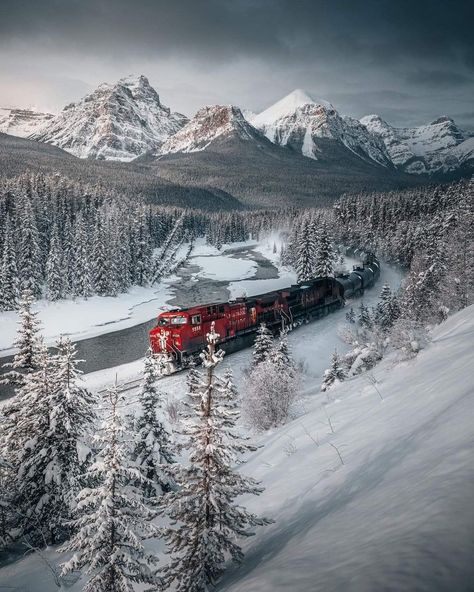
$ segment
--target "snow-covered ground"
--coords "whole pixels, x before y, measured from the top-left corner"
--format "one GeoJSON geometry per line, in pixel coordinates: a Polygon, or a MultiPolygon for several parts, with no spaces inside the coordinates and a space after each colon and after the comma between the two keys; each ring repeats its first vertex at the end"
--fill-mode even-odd
{"type": "MultiPolygon", "coordinates": [[[[318,380],[308,381],[304,402],[304,412],[284,426],[257,438],[262,446],[241,470],[261,480],[266,489],[260,496],[241,500],[249,509],[274,519],[276,524],[258,529],[256,536],[244,542],[245,560],[239,569],[230,568],[218,589],[224,592],[244,592],[374,591],[466,592],[472,590],[474,541],[474,472],[473,447],[474,379],[471,369],[474,362],[474,306],[452,317],[434,330],[432,342],[413,360],[397,363],[389,357],[373,370],[382,399],[364,375],[341,384],[327,394],[320,393],[318,380]]],[[[28,556],[0,569],[0,587],[27,592],[50,592],[56,589],[46,559],[55,565],[62,559],[50,548],[42,559],[39,555],[28,556]]],[[[297,354],[304,350],[315,351],[326,335],[316,330],[320,323],[316,322],[292,333],[297,354]]],[[[81,582],[68,586],[69,592],[80,592],[81,582]]]]}
{"type": "MultiPolygon", "coordinates": [[[[128,292],[115,297],[105,297],[95,296],[88,299],[64,300],[53,302],[41,300],[34,305],[38,311],[45,339],[48,344],[53,343],[59,335],[70,335],[77,340],[127,328],[144,322],[152,318],[162,309],[166,308],[166,304],[173,296],[172,284],[180,279],[174,275],[166,278],[159,284],[151,287],[132,287],[128,292]]],[[[252,277],[258,264],[253,261],[236,259],[225,253],[236,248],[257,245],[257,241],[252,240],[223,246],[221,250],[206,244],[203,239],[198,239],[189,262],[201,269],[195,275],[225,281],[232,281],[252,277]]],[[[6,356],[12,353],[12,345],[16,335],[18,319],[18,311],[0,312],[0,356],[6,356]]],[[[182,255],[186,250],[186,246],[182,246],[182,255]]],[[[266,243],[262,243],[263,249],[266,243]]]]}
{"type": "Polygon", "coordinates": [[[254,539],[246,545],[246,558],[242,568],[229,572],[220,589],[230,592],[241,592],[249,590],[307,592],[311,590],[334,591],[469,591],[474,580],[474,459],[473,454],[474,377],[472,370],[474,359],[474,306],[455,315],[434,331],[432,343],[416,359],[394,366],[394,359],[387,359],[373,371],[382,400],[365,376],[341,384],[329,393],[329,399],[318,393],[316,384],[306,404],[306,414],[261,439],[264,447],[252,457],[244,471],[262,481],[267,490],[260,497],[242,501],[251,510],[275,518],[275,525],[260,529],[254,539]]]}

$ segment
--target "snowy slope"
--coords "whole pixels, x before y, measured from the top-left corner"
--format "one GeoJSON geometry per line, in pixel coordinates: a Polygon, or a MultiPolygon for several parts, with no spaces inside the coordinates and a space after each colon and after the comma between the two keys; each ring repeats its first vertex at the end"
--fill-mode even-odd
{"type": "MultiPolygon", "coordinates": [[[[470,369],[473,363],[474,307],[469,307],[435,329],[432,343],[414,360],[396,365],[393,359],[388,359],[373,370],[383,401],[363,375],[329,391],[329,398],[319,392],[317,380],[307,392],[301,416],[286,425],[260,438],[263,445],[241,470],[262,480],[266,489],[260,497],[241,500],[248,508],[275,519],[274,525],[261,528],[243,545],[246,555],[241,568],[230,570],[217,589],[222,592],[309,592],[321,590],[325,592],[402,592],[469,592],[474,577],[473,552],[474,506],[472,502],[474,479],[473,442],[474,378],[470,369]],[[340,461],[331,443],[339,449],[344,465],[340,461]]],[[[36,592],[50,592],[54,587],[51,571],[42,558],[33,554],[0,569],[0,585],[36,592]]],[[[297,352],[314,347],[321,339],[317,322],[290,334],[298,340],[297,352]]],[[[164,390],[177,381],[177,392],[184,393],[183,376],[177,375],[163,381],[164,390]]],[[[44,557],[54,565],[65,559],[49,548],[44,557]]],[[[112,370],[96,374],[113,381],[116,373],[112,370]]],[[[67,588],[72,592],[80,592],[81,581],[67,588]]],[[[151,544],[161,553],[162,545],[157,541],[151,544]]]]}
{"type": "Polygon", "coordinates": [[[326,139],[343,146],[364,160],[387,167],[391,165],[385,146],[378,136],[371,133],[358,121],[349,117],[342,117],[331,104],[323,100],[314,100],[304,91],[297,89],[258,115],[250,117],[249,121],[264,133],[270,141],[283,146],[290,146],[305,156],[315,159],[324,157],[327,146],[326,139]]]}
{"type": "Polygon", "coordinates": [[[398,168],[406,172],[414,174],[429,173],[446,173],[474,165],[472,138],[458,128],[451,118],[444,116],[427,125],[411,128],[396,128],[387,123],[379,115],[369,115],[359,121],[372,133],[380,137],[384,142],[393,164],[398,168]]]}
{"type": "Polygon", "coordinates": [[[394,366],[394,359],[388,359],[373,371],[384,401],[363,375],[329,391],[329,400],[314,388],[313,397],[305,401],[306,413],[286,426],[263,438],[264,447],[254,455],[244,471],[262,480],[267,490],[257,499],[242,500],[250,509],[275,518],[277,524],[259,530],[256,537],[246,545],[246,558],[242,568],[230,572],[220,589],[227,592],[278,591],[307,592],[311,590],[365,592],[413,590],[430,592],[454,590],[460,592],[472,590],[474,541],[474,507],[473,503],[474,477],[473,443],[474,383],[473,366],[474,306],[455,315],[434,331],[433,343],[414,360],[394,366]],[[342,457],[343,465],[331,444],[336,446],[342,457]],[[332,434],[327,417],[335,430],[332,434]],[[320,442],[319,447],[308,435],[320,442]]]}
{"type": "Polygon", "coordinates": [[[259,133],[247,122],[239,108],[231,105],[216,105],[204,107],[198,111],[191,121],[178,132],[167,140],[159,150],[160,155],[176,153],[186,153],[203,151],[219,138],[225,138],[231,136],[235,136],[243,140],[258,139],[259,133]]]}
{"type": "Polygon", "coordinates": [[[28,137],[39,130],[54,118],[54,115],[49,113],[43,113],[28,109],[18,109],[0,108],[0,132],[24,138],[28,137]]]}
{"type": "Polygon", "coordinates": [[[96,158],[126,161],[131,160],[149,151],[155,150],[171,135],[180,130],[187,121],[186,116],[173,112],[161,103],[158,95],[145,76],[130,76],[120,80],[114,84],[104,84],[78,102],[69,105],[45,127],[33,135],[32,139],[53,144],[81,158],[96,158]]]}

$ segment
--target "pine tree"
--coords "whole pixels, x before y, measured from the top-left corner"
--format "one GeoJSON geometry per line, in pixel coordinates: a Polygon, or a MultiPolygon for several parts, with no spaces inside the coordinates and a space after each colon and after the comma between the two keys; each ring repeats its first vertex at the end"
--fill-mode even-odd
{"type": "Polygon", "coordinates": [[[108,263],[107,252],[105,244],[103,225],[101,221],[100,213],[99,213],[94,231],[92,249],[91,268],[91,272],[93,291],[99,295],[107,295],[109,287],[108,284],[108,263]]]}
{"type": "Polygon", "coordinates": [[[71,290],[73,295],[87,298],[91,295],[93,291],[91,279],[91,274],[89,258],[89,252],[87,248],[87,240],[85,224],[82,215],[79,215],[76,221],[73,242],[73,252],[72,256],[73,264],[73,270],[71,280],[71,290]]]}
{"type": "Polygon", "coordinates": [[[38,362],[38,370],[25,375],[25,379],[17,390],[14,400],[7,406],[7,416],[9,420],[2,439],[2,447],[5,459],[13,468],[14,481],[16,525],[19,536],[27,537],[31,544],[44,544],[44,541],[51,542],[49,523],[51,516],[49,512],[48,500],[50,495],[49,486],[46,482],[46,469],[49,461],[46,455],[47,436],[49,429],[49,398],[52,387],[51,364],[46,347],[42,346],[37,358],[38,362]],[[14,407],[9,409],[10,404],[14,407]]]}
{"type": "Polygon", "coordinates": [[[23,196],[21,203],[21,219],[19,239],[19,248],[18,269],[20,289],[22,291],[27,289],[31,290],[35,298],[40,297],[41,293],[42,274],[39,235],[35,217],[32,206],[31,199],[27,196],[23,196]]]}
{"type": "Polygon", "coordinates": [[[11,225],[10,218],[7,214],[5,225],[4,241],[2,262],[0,272],[0,311],[16,310],[18,302],[18,276],[12,230],[11,225]]]}
{"type": "Polygon", "coordinates": [[[298,238],[297,252],[295,264],[298,280],[298,282],[303,282],[311,279],[315,277],[316,273],[315,271],[317,247],[315,237],[311,220],[308,218],[302,221],[302,227],[299,233],[298,238]]]}
{"type": "Polygon", "coordinates": [[[258,494],[262,491],[257,482],[234,471],[232,467],[242,454],[256,449],[239,436],[235,426],[238,415],[236,391],[229,373],[222,379],[216,376],[215,369],[222,359],[223,352],[215,350],[218,337],[212,325],[208,338],[208,346],[202,356],[205,375],[193,370],[188,379],[189,414],[184,425],[183,433],[187,439],[185,446],[189,451],[189,467],[179,466],[175,468],[175,477],[179,487],[177,491],[165,495],[163,507],[172,524],[178,524],[166,530],[165,537],[172,557],[170,563],[163,569],[164,583],[168,586],[174,583],[176,592],[204,592],[216,584],[223,572],[227,556],[239,563],[244,555],[234,539],[252,535],[251,527],[270,522],[254,515],[235,503],[236,498],[245,494],[258,494]]]}
{"type": "Polygon", "coordinates": [[[70,518],[73,500],[79,489],[79,478],[90,460],[92,454],[88,443],[96,421],[95,409],[96,399],[80,382],[81,371],[76,366],[83,360],[77,360],[76,348],[69,338],[60,338],[56,345],[57,352],[51,360],[53,383],[48,400],[49,412],[49,425],[46,450],[49,462],[46,471],[45,481],[49,483],[51,491],[49,503],[52,507],[51,514],[50,528],[55,534],[55,541],[63,539],[67,529],[65,522],[70,518]]]}
{"type": "Polygon", "coordinates": [[[343,382],[347,376],[347,373],[341,360],[335,349],[332,359],[331,367],[324,372],[324,379],[320,389],[324,392],[334,385],[336,381],[343,382]]]}
{"type": "Polygon", "coordinates": [[[10,384],[19,386],[23,381],[23,376],[37,370],[38,366],[38,357],[41,347],[41,342],[39,333],[40,323],[37,317],[38,312],[32,310],[33,296],[32,291],[28,289],[23,292],[19,305],[19,314],[20,320],[16,338],[13,345],[16,350],[11,364],[5,364],[5,367],[10,367],[13,369],[4,376],[4,380],[10,384]]]}
{"type": "Polygon", "coordinates": [[[142,583],[154,586],[158,584],[155,571],[156,558],[145,551],[142,540],[157,534],[157,528],[150,522],[155,516],[143,495],[142,488],[134,486],[144,478],[131,459],[130,445],[127,441],[128,435],[119,413],[119,396],[116,385],[108,391],[112,415],[104,422],[103,433],[96,438],[101,450],[99,457],[90,467],[84,477],[91,485],[80,492],[77,499],[78,516],[71,525],[75,531],[73,537],[60,548],[61,552],[74,552],[73,557],[62,566],[63,575],[81,569],[88,577],[83,592],[134,592],[134,584],[142,583]]]}
{"type": "Polygon", "coordinates": [[[163,394],[159,392],[156,383],[158,374],[151,350],[148,350],[144,364],[143,379],[139,395],[140,411],[135,423],[136,440],[133,454],[138,467],[146,478],[145,487],[147,497],[156,497],[169,490],[172,482],[168,465],[175,462],[170,434],[164,422],[163,394]]]}
{"type": "Polygon", "coordinates": [[[324,221],[319,228],[316,252],[315,265],[315,275],[319,277],[328,277],[333,275],[335,258],[335,253],[326,223],[324,221]]]}
{"type": "Polygon", "coordinates": [[[286,331],[282,331],[278,340],[274,345],[270,357],[275,367],[275,372],[280,375],[287,373],[291,376],[295,376],[296,372],[296,366],[292,356],[286,331]]]}
{"type": "Polygon", "coordinates": [[[352,306],[349,311],[346,313],[346,317],[347,321],[351,324],[354,324],[356,321],[356,315],[354,310],[352,306]]]}
{"type": "Polygon", "coordinates": [[[252,367],[254,367],[268,358],[272,350],[273,346],[273,338],[272,334],[268,328],[266,327],[265,323],[261,323],[259,328],[257,331],[256,337],[253,348],[252,361],[252,367]]]}
{"type": "Polygon", "coordinates": [[[46,267],[47,293],[47,299],[54,301],[63,298],[65,290],[65,277],[62,259],[62,251],[59,239],[57,226],[54,225],[52,232],[50,247],[46,267]]]}
{"type": "Polygon", "coordinates": [[[375,324],[380,327],[386,333],[393,325],[400,315],[400,312],[396,296],[392,294],[391,290],[389,285],[385,284],[382,288],[379,301],[375,309],[374,320],[375,324]]]}
{"type": "Polygon", "coordinates": [[[370,314],[369,310],[362,300],[359,307],[358,321],[361,327],[371,330],[373,327],[373,321],[370,314]]]}

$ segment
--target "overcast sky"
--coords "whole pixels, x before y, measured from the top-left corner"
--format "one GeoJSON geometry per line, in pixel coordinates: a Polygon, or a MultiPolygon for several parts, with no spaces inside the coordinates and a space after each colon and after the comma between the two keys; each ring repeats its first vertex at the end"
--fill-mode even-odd
{"type": "Polygon", "coordinates": [[[130,73],[145,74],[159,93],[163,102],[175,110],[191,115],[203,104],[232,103],[258,112],[295,88],[304,88],[314,97],[329,100],[343,113],[358,117],[376,112],[395,125],[422,124],[444,114],[452,115],[461,126],[474,130],[474,1],[451,0],[265,0],[0,0],[0,106],[21,106],[55,111],[86,94],[102,81],[112,82],[130,73]]]}

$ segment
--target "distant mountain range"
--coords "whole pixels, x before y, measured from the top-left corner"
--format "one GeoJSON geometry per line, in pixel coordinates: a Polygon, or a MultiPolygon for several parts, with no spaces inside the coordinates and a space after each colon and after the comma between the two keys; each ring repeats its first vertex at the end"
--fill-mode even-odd
{"type": "Polygon", "coordinates": [[[18,109],[0,109],[0,132],[24,138],[22,142],[10,142],[0,133],[0,165],[9,175],[32,170],[58,171],[89,181],[105,179],[114,187],[137,189],[155,203],[175,203],[211,207],[214,199],[217,207],[297,205],[315,205],[329,203],[343,192],[388,190],[468,175],[474,171],[474,139],[458,128],[452,119],[443,117],[426,126],[414,128],[394,128],[374,114],[359,120],[343,116],[327,101],[315,100],[302,90],[296,90],[259,114],[245,111],[234,105],[215,105],[201,108],[191,120],[163,105],[158,94],[144,76],[129,76],[113,84],[103,84],[78,102],[67,105],[58,115],[18,109]],[[116,161],[116,167],[93,165],[91,161],[116,161]],[[45,149],[48,144],[56,147],[55,151],[45,149]]]}
{"type": "Polygon", "coordinates": [[[161,102],[158,94],[144,75],[123,78],[114,84],[103,84],[79,101],[68,105],[57,115],[20,109],[0,109],[0,132],[27,138],[55,145],[80,158],[87,158],[126,161],[151,153],[157,156],[206,150],[220,136],[232,133],[238,128],[243,135],[256,140],[258,131],[274,144],[288,148],[314,160],[326,161],[331,158],[331,145],[335,144],[371,164],[386,168],[392,167],[409,174],[438,175],[468,171],[474,169],[474,139],[460,129],[450,117],[442,117],[427,125],[413,128],[395,128],[376,115],[369,115],[360,120],[340,115],[330,102],[315,100],[302,90],[297,89],[259,114],[241,110],[234,106],[214,106],[201,108],[190,122],[186,116],[173,112],[161,102]],[[232,119],[227,118],[227,113],[232,113],[232,119]]]}

